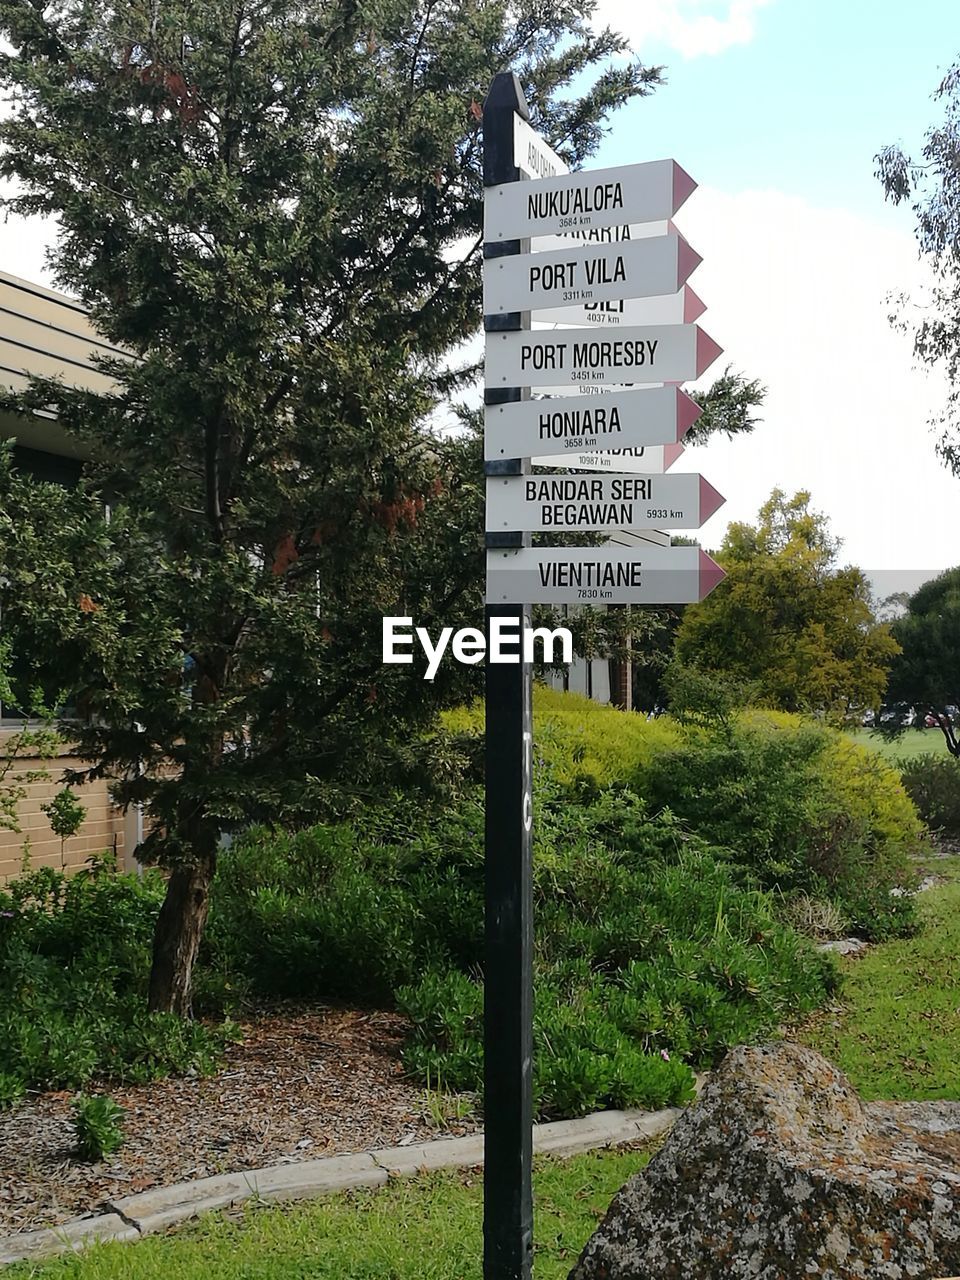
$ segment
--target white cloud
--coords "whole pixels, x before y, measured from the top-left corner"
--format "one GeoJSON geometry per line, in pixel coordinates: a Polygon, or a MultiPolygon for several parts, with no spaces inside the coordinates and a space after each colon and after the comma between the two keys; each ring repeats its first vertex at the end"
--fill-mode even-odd
{"type": "Polygon", "coordinates": [[[755,14],[771,0],[599,0],[596,12],[596,22],[609,25],[626,36],[635,52],[643,54],[646,43],[653,42],[664,44],[685,58],[719,54],[731,46],[749,43],[755,36],[755,14]]]}
{"type": "Polygon", "coordinates": [[[960,483],[937,461],[928,421],[945,396],[943,380],[916,365],[909,337],[891,329],[887,319],[890,292],[923,290],[924,275],[911,234],[879,226],[847,211],[826,209],[772,190],[727,194],[701,187],[678,214],[678,225],[705,259],[690,282],[709,308],[700,323],[726,350],[702,381],[707,384],[728,363],[769,387],[762,422],[752,435],[687,451],[674,470],[701,471],[729,500],[702,530],[704,545],[717,546],[728,520],[752,520],[775,485],[789,492],[810,489],[814,506],[828,513],[833,531],[844,539],[843,558],[868,570],[937,569],[959,560],[953,519],[960,483]]]}

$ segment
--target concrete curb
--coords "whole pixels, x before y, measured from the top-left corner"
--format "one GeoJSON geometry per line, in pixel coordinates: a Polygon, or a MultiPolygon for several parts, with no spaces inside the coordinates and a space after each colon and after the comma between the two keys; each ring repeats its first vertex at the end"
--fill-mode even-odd
{"type": "MultiPolygon", "coordinates": [[[[419,1145],[375,1150],[210,1177],[156,1189],[106,1202],[106,1212],[76,1219],[54,1228],[0,1238],[0,1264],[43,1258],[105,1240],[129,1241],[170,1227],[209,1211],[233,1207],[249,1199],[271,1202],[310,1198],[361,1186],[381,1186],[392,1177],[448,1168],[474,1167],[483,1164],[483,1132],[452,1139],[441,1139],[419,1145]]],[[[677,1108],[652,1112],[634,1110],[598,1112],[578,1119],[534,1126],[534,1153],[568,1156],[596,1148],[655,1138],[668,1130],[681,1113],[677,1108]]]]}

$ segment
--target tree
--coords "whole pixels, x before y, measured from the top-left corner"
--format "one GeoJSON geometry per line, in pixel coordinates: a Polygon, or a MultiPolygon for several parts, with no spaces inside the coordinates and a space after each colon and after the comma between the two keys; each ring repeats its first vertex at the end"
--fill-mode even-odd
{"type": "Polygon", "coordinates": [[[949,388],[946,403],[934,424],[940,430],[936,450],[956,476],[960,473],[960,275],[960,62],[949,69],[933,96],[944,107],[944,120],[927,132],[920,162],[912,159],[898,146],[887,146],[877,155],[877,175],[892,203],[909,202],[917,219],[916,232],[920,250],[934,276],[929,298],[925,298],[920,320],[916,320],[906,298],[901,298],[899,324],[913,331],[915,353],[924,363],[945,369],[949,388]]]}
{"type": "Polygon", "coordinates": [[[12,48],[0,61],[13,112],[0,123],[0,175],[18,180],[12,210],[57,216],[61,232],[52,260],[58,282],[88,305],[96,329],[130,356],[102,361],[115,390],[100,396],[44,381],[2,403],[10,412],[52,411],[93,456],[82,488],[72,494],[27,480],[0,464],[0,599],[5,627],[39,683],[72,688],[81,778],[111,777],[119,804],[143,803],[154,824],[141,855],[170,870],[154,946],[149,1007],[186,1015],[222,830],[254,820],[292,822],[357,803],[426,769],[415,742],[439,705],[463,697],[476,672],[449,664],[429,688],[416,667],[380,666],[381,617],[412,614],[421,625],[477,618],[483,572],[477,511],[482,475],[465,442],[434,440],[423,423],[430,408],[459,381],[443,364],[450,347],[475,332],[479,315],[480,101],[495,70],[517,67],[533,108],[533,122],[575,167],[597,146],[607,112],[658,84],[660,72],[620,58],[626,43],[608,31],[590,33],[590,0],[555,7],[528,0],[506,7],[470,0],[299,3],[295,0],[136,0],[119,8],[74,0],[47,9],[25,0],[0,0],[0,30],[12,48]]]}
{"type": "Polygon", "coordinates": [[[888,702],[934,715],[943,733],[947,748],[953,756],[960,756],[960,750],[954,720],[960,701],[960,568],[953,568],[926,583],[908,599],[907,613],[893,622],[891,631],[901,650],[891,666],[886,697],[888,702]]]}
{"type": "Polygon", "coordinates": [[[755,701],[784,710],[814,712],[840,723],[879,703],[886,681],[887,666],[898,649],[888,626],[874,621],[867,582],[859,568],[837,566],[839,542],[829,534],[825,516],[810,509],[810,493],[800,492],[789,499],[778,489],[760,509],[758,524],[732,523],[717,556],[728,577],[704,602],[687,608],[675,642],[677,660],[725,675],[751,689],[755,701]]]}

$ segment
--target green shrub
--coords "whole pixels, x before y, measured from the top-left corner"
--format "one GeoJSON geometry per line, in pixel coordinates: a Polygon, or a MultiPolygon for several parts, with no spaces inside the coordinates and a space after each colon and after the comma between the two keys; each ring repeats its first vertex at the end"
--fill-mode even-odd
{"type": "Polygon", "coordinates": [[[119,875],[107,861],[95,861],[89,869],[69,877],[48,868],[18,878],[0,892],[0,1107],[15,1104],[25,1088],[78,1088],[96,1075],[137,1082],[176,1072],[212,1070],[233,1028],[228,1024],[218,1028],[183,1022],[173,1016],[145,1012],[153,926],[164,890],[160,875],[119,875]]]}
{"type": "Polygon", "coordinates": [[[891,894],[891,889],[911,887],[916,876],[909,855],[917,846],[923,829],[896,775],[877,754],[863,750],[842,734],[799,717],[767,712],[746,714],[724,729],[687,728],[684,743],[655,757],[637,779],[637,786],[655,808],[671,811],[689,828],[730,851],[735,862],[750,869],[761,886],[789,897],[801,894],[828,899],[869,938],[880,938],[909,932],[915,925],[912,899],[891,894]]]}
{"type": "Polygon", "coordinates": [[[124,1141],[123,1122],[124,1114],[122,1108],[106,1095],[90,1096],[78,1095],[73,1104],[76,1152],[80,1159],[90,1162],[97,1162],[118,1150],[124,1141]]]}
{"type": "Polygon", "coordinates": [[[905,790],[915,805],[923,821],[933,830],[949,836],[960,836],[960,761],[946,753],[926,753],[900,762],[899,768],[905,790]]]}

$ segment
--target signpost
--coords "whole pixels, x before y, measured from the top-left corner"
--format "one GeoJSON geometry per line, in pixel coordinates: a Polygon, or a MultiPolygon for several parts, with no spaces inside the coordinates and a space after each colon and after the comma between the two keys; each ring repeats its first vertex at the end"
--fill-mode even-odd
{"type": "Polygon", "coordinates": [[[621,390],[579,398],[568,397],[510,402],[486,406],[484,412],[484,455],[486,459],[508,458],[516,454],[575,454],[590,449],[642,447],[648,445],[677,443],[700,415],[701,409],[678,387],[653,387],[634,390],[621,390]]]}
{"type": "Polygon", "coordinates": [[[614,333],[599,333],[591,329],[570,329],[530,332],[487,332],[485,351],[485,373],[487,386],[535,386],[681,382],[698,378],[723,351],[698,325],[625,326],[614,333]]]}
{"type": "Polygon", "coordinates": [[[486,520],[487,530],[575,531],[579,532],[654,527],[697,529],[726,501],[700,474],[646,475],[616,473],[584,476],[536,475],[487,479],[486,520]]]}
{"type": "Polygon", "coordinates": [[[521,597],[534,603],[581,605],[681,604],[701,601],[725,576],[723,569],[698,547],[649,545],[641,548],[606,547],[592,548],[532,548],[487,552],[487,600],[491,603],[521,597]]]}
{"type": "MultiPolygon", "coordinates": [[[[484,1280],[531,1280],[533,1244],[532,1170],[533,941],[532,842],[532,672],[528,663],[485,665],[485,925],[484,1006],[484,1280]]],[[[517,76],[506,72],[495,77],[483,107],[484,185],[506,183],[524,187],[514,151],[519,119],[529,114],[517,76]]],[[[530,624],[530,603],[520,598],[488,604],[485,615],[488,640],[499,616],[530,624]]],[[[485,463],[488,474],[521,478],[530,466],[521,449],[485,463]]],[[[523,401],[520,382],[485,390],[486,411],[510,408],[523,401]]],[[[488,336],[529,327],[529,320],[517,312],[484,317],[488,336]]],[[[485,263],[521,253],[521,242],[502,237],[484,247],[485,263]]],[[[529,545],[529,534],[487,533],[487,547],[522,548],[529,545]]]]}
{"type": "MultiPolygon", "coordinates": [[[[483,108],[484,162],[485,456],[488,639],[503,617],[528,627],[531,604],[610,605],[686,603],[702,599],[724,574],[699,547],[673,547],[653,526],[696,529],[723,503],[721,496],[700,475],[665,475],[700,408],[674,384],[701,376],[721,350],[695,323],[704,306],[684,282],[700,259],[669,221],[696,185],[672,159],[571,175],[561,157],[528,125],[526,104],[515,74],[496,75],[483,108]],[[603,547],[532,547],[531,531],[604,530],[610,537],[603,547]],[[530,316],[579,327],[532,333],[530,316]],[[531,460],[563,468],[568,474],[531,475],[531,460]],[[531,387],[556,389],[556,397],[530,400],[531,387]]],[[[528,662],[487,664],[485,689],[484,1280],[531,1280],[533,1241],[532,1202],[532,678],[528,662]]]]}
{"type": "Polygon", "coordinates": [[[611,245],[592,245],[522,255],[495,261],[484,273],[484,313],[490,314],[541,307],[559,307],[621,300],[676,293],[703,259],[680,235],[672,234],[627,241],[611,245]]]}

